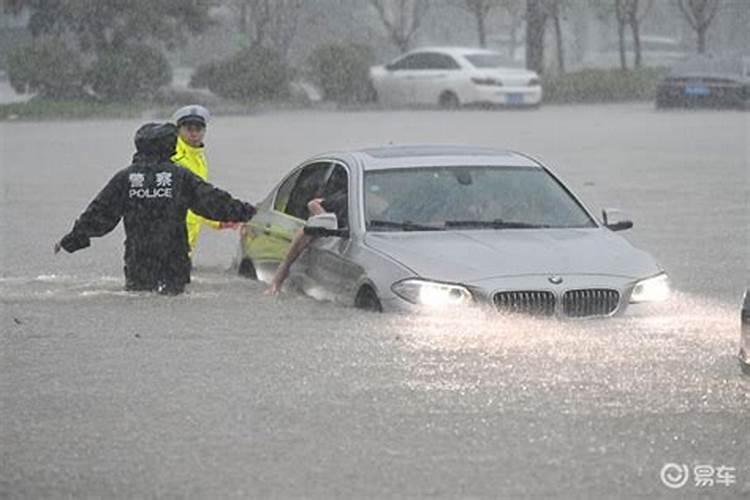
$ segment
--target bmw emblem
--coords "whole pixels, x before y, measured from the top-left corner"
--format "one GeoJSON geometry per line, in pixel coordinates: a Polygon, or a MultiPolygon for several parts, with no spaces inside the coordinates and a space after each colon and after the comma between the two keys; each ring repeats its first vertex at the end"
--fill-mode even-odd
{"type": "Polygon", "coordinates": [[[555,275],[549,277],[548,280],[551,284],[558,285],[562,283],[563,282],[563,278],[560,276],[555,275]]]}

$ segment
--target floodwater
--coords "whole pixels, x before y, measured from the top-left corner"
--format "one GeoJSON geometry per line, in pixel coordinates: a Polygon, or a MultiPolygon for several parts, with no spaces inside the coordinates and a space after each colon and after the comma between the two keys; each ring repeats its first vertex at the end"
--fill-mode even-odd
{"type": "Polygon", "coordinates": [[[651,252],[670,274],[676,293],[661,315],[645,318],[568,322],[500,319],[482,314],[423,317],[370,314],[288,293],[275,299],[262,295],[265,285],[238,278],[230,268],[237,251],[237,233],[205,230],[197,255],[194,281],[188,293],[175,299],[122,292],[122,233],[120,228],[77,254],[52,256],[52,246],[111,175],[129,162],[137,121],[0,123],[0,308],[0,498],[131,497],[174,497],[381,498],[385,497],[750,498],[750,379],[741,377],[735,357],[739,338],[739,299],[750,278],[750,114],[730,111],[656,112],[647,104],[547,107],[531,112],[474,111],[286,112],[214,119],[207,138],[212,181],[239,197],[256,202],[292,167],[315,152],[385,144],[446,143],[487,145],[524,151],[546,160],[594,211],[611,206],[627,211],[636,227],[624,235],[635,245],[651,252]],[[687,467],[686,484],[674,489],[664,485],[659,473],[668,462],[687,467]],[[713,466],[712,483],[696,483],[698,466],[713,466]]]}

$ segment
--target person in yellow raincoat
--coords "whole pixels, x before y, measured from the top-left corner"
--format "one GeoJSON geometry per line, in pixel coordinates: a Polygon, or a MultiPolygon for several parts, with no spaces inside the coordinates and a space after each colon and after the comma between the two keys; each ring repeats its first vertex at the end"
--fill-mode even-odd
{"type": "MultiPolygon", "coordinates": [[[[205,181],[208,181],[208,167],[206,159],[204,142],[206,127],[210,117],[209,111],[205,107],[198,105],[190,105],[178,109],[173,116],[173,120],[178,128],[178,136],[174,155],[171,161],[189,170],[205,181]]],[[[186,222],[190,252],[191,258],[195,249],[202,226],[206,225],[214,229],[234,229],[240,224],[230,223],[224,223],[203,218],[192,211],[188,211],[186,222]]]]}

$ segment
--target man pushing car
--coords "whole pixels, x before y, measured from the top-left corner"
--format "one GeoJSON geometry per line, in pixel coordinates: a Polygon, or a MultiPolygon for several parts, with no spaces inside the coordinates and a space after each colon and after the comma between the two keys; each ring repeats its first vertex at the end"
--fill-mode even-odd
{"type": "Polygon", "coordinates": [[[235,199],[228,193],[213,186],[188,170],[172,163],[169,158],[176,152],[177,128],[172,124],[149,123],[139,128],[135,135],[136,152],[131,165],[120,171],[113,177],[79,217],[71,230],[54,246],[55,254],[62,248],[71,253],[90,245],[90,238],[103,236],[113,230],[122,218],[126,235],[124,262],[124,271],[127,291],[153,291],[169,295],[182,293],[189,282],[191,269],[187,230],[185,221],[188,209],[208,219],[225,222],[246,222],[256,213],[253,205],[235,199]]]}

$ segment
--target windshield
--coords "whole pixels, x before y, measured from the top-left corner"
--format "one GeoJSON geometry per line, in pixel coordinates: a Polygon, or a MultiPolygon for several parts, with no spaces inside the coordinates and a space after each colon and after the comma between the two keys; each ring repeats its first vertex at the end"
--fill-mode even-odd
{"type": "Polygon", "coordinates": [[[482,68],[480,69],[488,68],[511,67],[518,67],[519,65],[506,58],[499,54],[476,53],[478,54],[473,54],[465,55],[465,58],[476,68],[482,68]]]}
{"type": "Polygon", "coordinates": [[[550,174],[540,168],[516,167],[439,167],[396,169],[365,172],[365,208],[367,229],[371,231],[419,230],[440,230],[450,228],[489,229],[556,227],[595,227],[595,223],[578,203],[550,174]]]}

